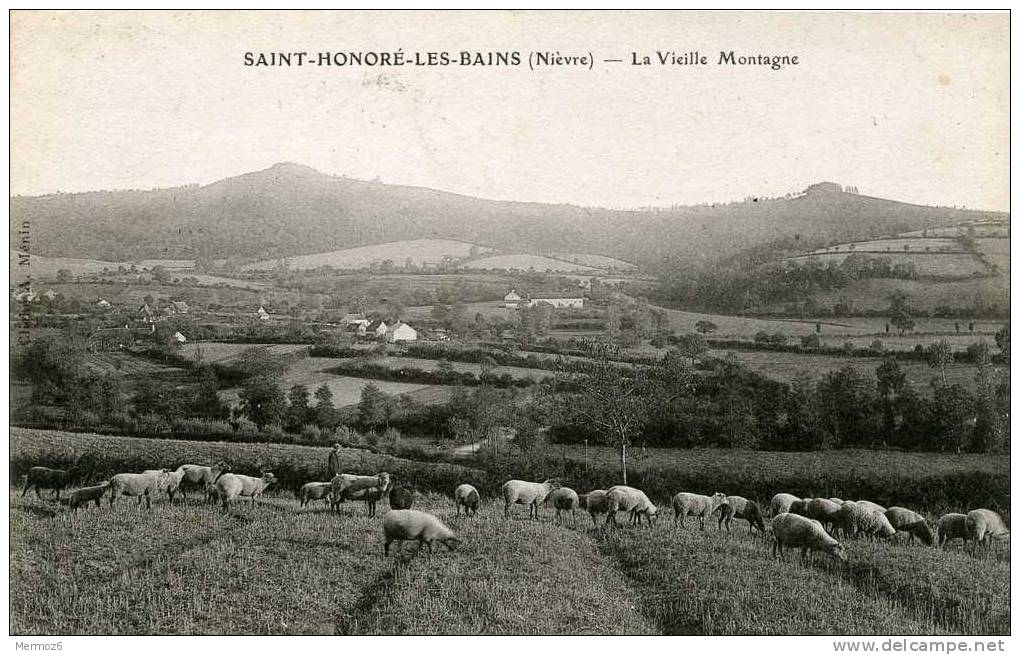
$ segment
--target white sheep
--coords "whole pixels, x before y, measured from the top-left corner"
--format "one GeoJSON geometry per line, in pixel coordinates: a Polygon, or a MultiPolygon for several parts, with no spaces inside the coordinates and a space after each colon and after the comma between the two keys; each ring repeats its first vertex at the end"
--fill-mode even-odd
{"type": "Polygon", "coordinates": [[[887,508],[867,500],[856,500],[858,506],[865,510],[878,512],[884,514],[887,510],[887,508]]]}
{"type": "Polygon", "coordinates": [[[798,497],[788,493],[777,493],[772,497],[769,508],[770,516],[778,516],[779,514],[788,512],[792,503],[801,499],[798,497]]]}
{"type": "Polygon", "coordinates": [[[232,502],[239,497],[250,497],[253,507],[257,497],[270,485],[278,481],[272,472],[264,472],[260,478],[238,474],[228,473],[221,475],[215,485],[217,498],[222,502],[223,509],[227,510],[232,502]]]}
{"type": "Polygon", "coordinates": [[[107,481],[95,486],[85,487],[77,489],[70,494],[69,503],[70,508],[76,511],[80,506],[93,501],[95,502],[96,507],[101,507],[100,502],[102,497],[110,486],[110,482],[107,481]]]}
{"type": "Polygon", "coordinates": [[[838,505],[842,505],[844,501],[844,500],[834,497],[832,497],[828,499],[828,500],[838,505]]]}
{"type": "Polygon", "coordinates": [[[873,509],[870,503],[866,504],[853,501],[845,501],[833,518],[834,524],[843,528],[844,533],[852,537],[860,533],[871,538],[879,537],[887,539],[893,536],[896,532],[887,519],[884,512],[873,509]]]}
{"type": "Polygon", "coordinates": [[[350,500],[362,500],[366,502],[369,517],[374,517],[376,513],[376,506],[377,502],[388,495],[392,487],[392,481],[388,473],[383,472],[376,476],[376,483],[369,486],[369,480],[360,480],[349,486],[343,492],[343,497],[350,500]]]}
{"type": "Polygon", "coordinates": [[[607,491],[599,489],[591,491],[579,497],[579,506],[587,511],[591,517],[595,528],[599,527],[596,520],[598,514],[608,513],[609,509],[609,501],[607,495],[607,491]]]}
{"type": "Polygon", "coordinates": [[[501,494],[504,501],[504,518],[510,518],[510,509],[512,505],[517,504],[530,505],[529,518],[538,519],[538,507],[545,499],[548,494],[562,485],[555,479],[548,479],[541,483],[518,480],[510,480],[502,485],[501,494]]]}
{"type": "Polygon", "coordinates": [[[309,482],[302,485],[296,495],[300,501],[299,506],[302,508],[306,507],[312,500],[323,500],[327,509],[330,501],[329,496],[331,489],[331,482],[309,482]]]}
{"type": "Polygon", "coordinates": [[[787,512],[803,516],[807,516],[807,506],[814,498],[804,498],[802,499],[797,499],[791,503],[787,512]]]}
{"type": "Polygon", "coordinates": [[[947,542],[955,538],[961,538],[964,542],[965,547],[968,539],[967,527],[966,523],[967,515],[960,513],[949,513],[941,516],[937,523],[937,529],[940,547],[944,546],[947,542]]]}
{"type": "Polygon", "coordinates": [[[777,554],[783,559],[783,546],[801,548],[801,560],[804,561],[809,553],[817,550],[846,561],[846,557],[843,546],[835,539],[826,532],[820,522],[799,515],[788,513],[782,513],[772,519],[771,527],[775,540],[773,547],[773,556],[777,554]]]}
{"type": "Polygon", "coordinates": [[[444,544],[451,551],[460,542],[454,532],[447,527],[434,515],[416,510],[391,510],[386,514],[383,525],[384,539],[384,556],[388,556],[389,545],[394,541],[398,541],[398,552],[404,540],[418,540],[420,550],[423,545],[427,545],[432,553],[432,541],[438,541],[444,544]]]}
{"type": "Polygon", "coordinates": [[[166,483],[168,476],[168,471],[160,469],[147,471],[142,473],[118,473],[109,480],[111,493],[109,503],[111,507],[120,495],[138,497],[139,505],[143,496],[146,502],[147,508],[151,508],[151,496],[166,488],[166,483]]]}
{"type": "Polygon", "coordinates": [[[616,524],[616,511],[628,511],[630,515],[629,521],[632,524],[641,524],[642,516],[648,519],[649,527],[657,518],[658,510],[643,491],[635,488],[623,485],[616,485],[607,490],[606,495],[608,506],[608,512],[606,524],[616,524]]]}
{"type": "Polygon", "coordinates": [[[834,502],[830,499],[820,498],[814,498],[809,501],[804,509],[803,515],[809,518],[819,521],[831,533],[842,504],[834,502]]]}
{"type": "Polygon", "coordinates": [[[966,517],[966,529],[968,537],[973,540],[979,545],[990,547],[992,540],[1009,538],[1010,533],[999,513],[986,509],[976,509],[969,512],[966,517]]]}
{"type": "Polygon", "coordinates": [[[684,492],[680,492],[673,496],[671,502],[674,512],[674,529],[678,523],[686,527],[685,519],[688,515],[699,516],[701,531],[705,530],[705,518],[713,514],[720,506],[726,502],[726,494],[717,491],[712,497],[684,492]]]}
{"type": "Polygon", "coordinates": [[[547,495],[544,501],[545,504],[552,504],[556,511],[554,520],[559,521],[561,516],[561,512],[570,512],[573,526],[576,527],[576,511],[579,506],[579,499],[578,495],[574,490],[564,487],[560,487],[547,495]]]}
{"type": "Polygon", "coordinates": [[[911,510],[901,507],[891,507],[884,513],[890,524],[896,531],[909,534],[911,544],[916,536],[926,545],[934,545],[934,533],[931,527],[923,516],[911,510]]]}
{"type": "Polygon", "coordinates": [[[177,470],[183,472],[179,488],[186,504],[187,500],[186,492],[188,487],[199,487],[205,494],[205,501],[209,503],[213,499],[214,486],[219,476],[230,471],[230,466],[222,462],[209,466],[189,464],[180,465],[177,470]]]}
{"type": "Polygon", "coordinates": [[[759,505],[755,502],[740,496],[727,496],[726,501],[720,508],[720,516],[717,528],[721,529],[724,523],[728,533],[730,529],[730,523],[733,518],[743,519],[749,522],[749,535],[754,528],[758,528],[764,538],[766,527],[759,505]]]}
{"type": "Polygon", "coordinates": [[[465,515],[476,515],[480,502],[480,494],[474,486],[465,483],[458,486],[454,492],[454,499],[458,517],[461,511],[463,505],[465,515]]]}
{"type": "Polygon", "coordinates": [[[339,504],[352,498],[360,492],[370,489],[377,488],[388,489],[390,485],[390,476],[386,471],[371,476],[348,474],[337,474],[331,481],[331,495],[332,499],[331,506],[333,511],[339,511],[339,504]]]}
{"type": "MultiPolygon", "coordinates": [[[[179,489],[185,473],[183,469],[180,467],[174,471],[168,473],[165,484],[165,488],[170,502],[172,504],[175,495],[179,489]]],[[[186,502],[186,498],[184,498],[185,504],[186,502]]],[[[183,489],[182,491],[182,498],[183,496],[183,489]]]]}

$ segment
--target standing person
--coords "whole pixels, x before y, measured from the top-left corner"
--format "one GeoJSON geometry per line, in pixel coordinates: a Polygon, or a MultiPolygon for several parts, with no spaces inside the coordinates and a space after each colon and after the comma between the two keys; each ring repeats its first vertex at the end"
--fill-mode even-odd
{"type": "Polygon", "coordinates": [[[339,443],[335,443],[332,450],[329,455],[328,461],[329,475],[330,480],[337,475],[341,473],[341,457],[340,459],[341,446],[339,443]]]}

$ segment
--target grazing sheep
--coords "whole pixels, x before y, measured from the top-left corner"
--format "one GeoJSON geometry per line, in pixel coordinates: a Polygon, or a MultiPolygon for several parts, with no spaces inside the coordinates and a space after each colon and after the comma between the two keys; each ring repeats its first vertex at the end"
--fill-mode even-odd
{"type": "Polygon", "coordinates": [[[75,511],[82,505],[94,501],[97,508],[101,506],[101,498],[109,487],[111,482],[104,482],[98,485],[89,487],[84,487],[71,492],[69,500],[69,507],[75,511]]]}
{"type": "Polygon", "coordinates": [[[1000,515],[992,510],[984,509],[977,509],[969,512],[966,516],[966,532],[969,538],[974,540],[977,544],[990,547],[992,539],[1003,539],[1008,538],[1010,534],[1000,515]]]}
{"type": "Polygon", "coordinates": [[[643,491],[632,487],[621,485],[616,485],[607,490],[608,512],[606,523],[616,525],[616,511],[625,511],[630,513],[629,523],[641,525],[642,516],[647,518],[649,527],[657,520],[658,510],[643,491]]]}
{"type": "MultiPolygon", "coordinates": [[[[382,472],[375,475],[368,476],[349,474],[338,474],[331,481],[332,511],[339,511],[340,503],[353,499],[365,499],[367,490],[379,488],[388,491],[391,482],[388,472],[382,472]]],[[[374,493],[368,495],[377,496],[374,493]]],[[[370,504],[374,505],[375,500],[370,504]]]]}
{"type": "Polygon", "coordinates": [[[788,493],[776,493],[771,500],[769,508],[771,517],[777,516],[782,513],[787,513],[793,502],[800,500],[800,498],[788,493]]]}
{"type": "Polygon", "coordinates": [[[846,501],[839,509],[833,518],[834,525],[841,527],[846,535],[853,537],[859,533],[871,538],[879,537],[886,539],[892,537],[896,531],[889,522],[884,513],[871,508],[871,502],[863,506],[860,502],[846,501]]]}
{"type": "Polygon", "coordinates": [[[934,532],[923,516],[906,508],[898,507],[891,507],[884,513],[890,524],[897,532],[908,533],[911,544],[916,536],[926,545],[934,545],[934,532]]]}
{"type": "Polygon", "coordinates": [[[801,548],[801,562],[805,560],[809,551],[821,551],[846,562],[846,557],[843,546],[835,539],[827,533],[819,522],[802,516],[789,513],[783,513],[773,518],[771,526],[775,541],[773,547],[773,556],[777,555],[783,560],[783,546],[801,548]]]}
{"type": "Polygon", "coordinates": [[[873,511],[878,512],[883,514],[886,512],[886,508],[870,501],[863,500],[856,501],[858,506],[867,511],[873,511]]]}
{"type": "Polygon", "coordinates": [[[389,545],[394,541],[398,541],[398,552],[404,540],[418,540],[420,549],[423,545],[427,545],[431,554],[433,549],[432,542],[439,541],[452,551],[459,541],[454,532],[447,527],[434,515],[419,511],[418,510],[392,510],[386,514],[383,525],[384,539],[384,556],[388,556],[389,545]]]}
{"type": "Polygon", "coordinates": [[[465,515],[476,515],[480,502],[480,495],[476,488],[469,484],[461,484],[454,490],[454,498],[458,516],[460,515],[461,507],[464,506],[465,515]]]}
{"type": "Polygon", "coordinates": [[[34,487],[37,498],[41,498],[40,489],[54,489],[55,497],[59,502],[61,490],[80,479],[81,471],[77,463],[67,470],[55,469],[39,466],[30,468],[26,475],[26,483],[22,494],[23,498],[27,493],[30,487],[34,487]]]}
{"type": "Polygon", "coordinates": [[[570,512],[573,526],[576,527],[576,511],[580,503],[578,495],[573,489],[563,487],[554,490],[545,498],[544,503],[549,504],[551,503],[556,510],[554,520],[559,521],[561,516],[561,512],[570,512]]]}
{"type": "Polygon", "coordinates": [[[596,521],[597,514],[609,513],[609,502],[606,490],[594,490],[584,495],[579,497],[579,506],[587,511],[591,517],[595,528],[599,527],[596,521]]]}
{"type": "Polygon", "coordinates": [[[842,505],[843,503],[845,501],[839,498],[833,497],[828,499],[830,501],[838,505],[842,505]]]}
{"type": "Polygon", "coordinates": [[[562,485],[556,479],[548,479],[541,483],[530,482],[519,480],[506,481],[500,490],[504,501],[504,518],[510,518],[510,507],[514,504],[530,505],[529,518],[538,519],[538,507],[545,499],[548,494],[562,485]]]}
{"type": "Polygon", "coordinates": [[[834,528],[840,508],[842,504],[833,502],[832,500],[823,498],[813,498],[807,504],[804,509],[803,515],[809,518],[819,521],[831,533],[834,528]]]}
{"type": "Polygon", "coordinates": [[[232,502],[239,497],[250,497],[253,507],[257,498],[270,485],[278,481],[272,472],[264,472],[260,478],[238,474],[228,473],[221,475],[215,485],[217,498],[222,502],[223,509],[227,510],[232,502]]]}
{"type": "MultiPolygon", "coordinates": [[[[179,489],[184,475],[184,470],[180,467],[174,471],[168,473],[165,485],[165,489],[168,495],[169,501],[172,504],[175,495],[179,489]]],[[[183,496],[183,489],[182,491],[182,498],[183,496]]]]}
{"type": "Polygon", "coordinates": [[[749,522],[749,535],[754,528],[758,528],[764,538],[765,525],[760,508],[757,503],[739,496],[728,496],[725,503],[720,506],[720,517],[718,526],[720,530],[724,522],[728,533],[730,529],[730,523],[733,518],[743,519],[749,522]]]}
{"type": "Polygon", "coordinates": [[[798,499],[792,502],[787,512],[807,517],[807,506],[814,498],[805,498],[803,499],[798,499]]]}
{"type": "Polygon", "coordinates": [[[685,519],[689,515],[699,516],[701,530],[705,530],[705,518],[713,514],[720,506],[726,502],[726,495],[720,491],[710,497],[686,492],[680,492],[673,496],[671,503],[674,511],[674,528],[677,528],[677,523],[686,527],[685,519]]]}
{"type": "Polygon", "coordinates": [[[299,501],[299,506],[302,508],[306,507],[312,500],[323,500],[327,509],[330,501],[329,496],[331,489],[331,482],[309,482],[302,485],[296,494],[299,501]]]}
{"type": "Polygon", "coordinates": [[[190,464],[183,464],[176,470],[184,472],[178,487],[186,504],[187,500],[186,491],[188,487],[198,487],[204,491],[206,503],[212,501],[216,482],[221,475],[231,471],[230,466],[222,461],[210,466],[190,464]]]}
{"type": "Polygon", "coordinates": [[[396,486],[389,492],[389,503],[391,510],[404,510],[411,509],[415,496],[414,491],[401,486],[396,486]]]}
{"type": "MultiPolygon", "coordinates": [[[[388,495],[391,489],[392,481],[388,473],[383,472],[375,476],[369,476],[364,479],[356,480],[341,492],[343,499],[356,500],[365,500],[369,517],[374,517],[376,513],[376,506],[377,502],[388,495]]],[[[334,500],[336,499],[334,486],[334,500]]]]}
{"type": "Polygon", "coordinates": [[[111,493],[109,503],[111,507],[120,495],[138,497],[139,505],[144,496],[147,507],[151,509],[151,496],[166,488],[168,472],[162,469],[148,471],[141,473],[122,473],[114,475],[110,480],[111,493]]]}
{"type": "Polygon", "coordinates": [[[939,547],[944,546],[949,541],[956,539],[963,539],[963,545],[967,546],[967,515],[954,512],[942,516],[936,525],[939,535],[939,547]]]}

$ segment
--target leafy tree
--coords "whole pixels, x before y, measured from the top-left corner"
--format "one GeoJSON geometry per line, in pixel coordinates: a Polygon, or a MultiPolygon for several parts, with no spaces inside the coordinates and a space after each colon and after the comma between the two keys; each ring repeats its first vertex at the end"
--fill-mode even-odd
{"type": "Polygon", "coordinates": [[[287,412],[287,425],[290,430],[296,432],[300,430],[302,426],[308,423],[311,412],[309,406],[309,401],[310,395],[306,385],[296,384],[292,386],[288,396],[289,404],[287,412]]]}
{"type": "Polygon", "coordinates": [[[677,338],[676,343],[676,351],[683,356],[690,359],[691,366],[694,366],[696,359],[708,351],[708,345],[705,337],[700,334],[686,334],[677,338]]]}
{"type": "Polygon", "coordinates": [[[287,407],[283,390],[277,384],[267,377],[261,376],[248,380],[243,386],[239,395],[242,402],[243,412],[261,431],[268,425],[281,425],[285,418],[287,407]]]}
{"type": "Polygon", "coordinates": [[[388,428],[396,409],[396,404],[393,397],[383,392],[374,383],[368,383],[362,390],[361,397],[358,407],[359,422],[364,428],[374,429],[384,426],[388,428]]]}
{"type": "Polygon", "coordinates": [[[834,445],[869,445],[875,433],[873,388],[856,368],[848,364],[838,370],[827,373],[818,386],[818,398],[820,406],[826,418],[826,426],[832,437],[834,445]]]}
{"type": "Polygon", "coordinates": [[[56,277],[56,281],[59,283],[67,283],[72,281],[72,275],[70,269],[62,268],[57,270],[56,277]]]}
{"type": "Polygon", "coordinates": [[[695,328],[699,333],[704,334],[708,334],[718,331],[718,326],[714,323],[707,320],[700,320],[695,323],[695,328]]]}
{"type": "Polygon", "coordinates": [[[946,369],[953,361],[953,353],[949,342],[944,339],[930,345],[926,350],[927,361],[930,367],[939,371],[941,376],[942,384],[946,385],[946,369]]]}
{"type": "Polygon", "coordinates": [[[229,414],[229,409],[220,399],[218,395],[218,380],[214,369],[210,366],[202,366],[197,369],[198,385],[190,407],[190,412],[196,416],[218,420],[226,419],[229,414]]]}
{"type": "Polygon", "coordinates": [[[979,341],[969,345],[966,349],[968,360],[980,368],[990,363],[990,349],[988,343],[984,341],[979,341]]]}
{"type": "Polygon", "coordinates": [[[316,405],[314,410],[315,424],[321,428],[331,428],[335,426],[337,422],[336,411],[333,401],[333,393],[325,382],[315,390],[314,396],[316,400],[316,405]]]}
{"type": "Polygon", "coordinates": [[[891,324],[903,334],[908,331],[912,331],[915,327],[915,323],[911,316],[906,311],[900,311],[893,314],[890,319],[891,324]]]}

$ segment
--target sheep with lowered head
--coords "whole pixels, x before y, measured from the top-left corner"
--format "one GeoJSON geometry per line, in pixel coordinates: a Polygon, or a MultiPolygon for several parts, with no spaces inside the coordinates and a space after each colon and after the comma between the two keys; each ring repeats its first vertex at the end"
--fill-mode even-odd
{"type": "Polygon", "coordinates": [[[979,545],[990,547],[992,540],[996,540],[1009,538],[1010,533],[999,513],[986,509],[975,509],[968,513],[965,520],[967,535],[979,545]]]}
{"type": "Polygon", "coordinates": [[[835,523],[842,504],[838,504],[829,499],[821,498],[812,498],[806,505],[802,514],[807,517],[819,521],[831,533],[835,523]]]}
{"type": "Polygon", "coordinates": [[[701,531],[705,530],[705,518],[713,514],[720,506],[726,502],[726,495],[720,491],[710,497],[686,492],[680,492],[673,496],[671,502],[674,512],[674,528],[677,528],[678,520],[680,525],[687,527],[685,522],[687,515],[699,516],[701,531]]]}
{"type": "Polygon", "coordinates": [[[805,560],[809,552],[820,551],[846,561],[846,556],[842,545],[834,538],[826,532],[820,522],[799,515],[788,513],[784,513],[772,518],[771,527],[774,538],[773,556],[777,555],[783,560],[783,547],[801,548],[801,562],[805,560]]]}
{"type": "Polygon", "coordinates": [[[800,498],[788,493],[777,493],[772,498],[769,507],[770,516],[776,516],[782,513],[788,512],[792,504],[796,501],[801,500],[800,498]]]}
{"type": "Polygon", "coordinates": [[[110,482],[107,481],[95,486],[85,487],[74,490],[70,495],[69,500],[69,507],[75,511],[82,505],[86,505],[90,502],[94,501],[97,508],[101,506],[100,502],[102,497],[110,486],[110,482]]]}
{"type": "Polygon", "coordinates": [[[807,517],[807,506],[814,498],[805,498],[793,501],[787,511],[791,513],[807,517]]]}
{"type": "Polygon", "coordinates": [[[67,470],[55,469],[41,466],[31,467],[26,474],[26,483],[22,494],[23,498],[30,488],[34,487],[37,498],[41,498],[40,489],[49,489],[55,491],[55,498],[59,501],[60,491],[81,478],[82,472],[77,463],[67,470]]]}
{"type": "Polygon", "coordinates": [[[856,502],[858,506],[866,511],[873,511],[878,512],[884,514],[888,508],[866,500],[858,500],[856,502]]]}
{"type": "Polygon", "coordinates": [[[398,541],[398,551],[404,540],[417,540],[419,544],[419,551],[422,545],[427,545],[431,553],[433,549],[432,543],[437,540],[451,550],[460,542],[454,532],[447,527],[434,515],[419,511],[407,509],[408,510],[392,510],[386,514],[383,525],[384,539],[384,556],[387,556],[391,542],[398,541]]]}
{"type": "Polygon", "coordinates": [[[239,497],[250,497],[252,506],[254,507],[256,498],[261,495],[266,488],[277,481],[272,472],[264,472],[260,478],[245,475],[230,473],[221,475],[215,485],[217,498],[222,502],[223,509],[227,510],[232,502],[239,497]]]}
{"type": "Polygon", "coordinates": [[[884,513],[855,501],[845,501],[833,517],[834,524],[842,528],[845,534],[852,537],[861,534],[870,538],[880,538],[887,539],[893,536],[896,531],[889,522],[884,513]]]}
{"type": "Polygon", "coordinates": [[[222,461],[210,466],[191,464],[185,464],[178,467],[177,471],[184,472],[178,486],[186,504],[187,498],[186,492],[188,488],[199,488],[204,492],[206,503],[212,500],[214,486],[219,476],[230,471],[230,466],[222,461]]]}
{"type": "Polygon", "coordinates": [[[730,529],[730,523],[733,518],[743,519],[749,522],[749,535],[754,528],[758,528],[764,538],[765,532],[765,524],[760,508],[756,502],[739,496],[727,496],[726,502],[720,506],[720,515],[718,528],[722,529],[724,522],[728,533],[730,529]]]}
{"type": "Polygon", "coordinates": [[[146,501],[147,508],[151,508],[151,497],[167,487],[168,471],[160,469],[147,471],[142,473],[119,473],[110,478],[110,496],[109,503],[111,507],[120,495],[138,497],[139,505],[142,498],[146,501]]]}
{"type": "Polygon", "coordinates": [[[884,513],[890,524],[896,531],[909,534],[911,544],[916,536],[926,545],[934,545],[934,533],[931,527],[923,516],[911,510],[901,507],[891,507],[884,513]]]}
{"type": "Polygon", "coordinates": [[[967,516],[961,513],[949,513],[942,516],[937,523],[938,541],[940,548],[948,542],[956,538],[963,539],[965,547],[968,537],[966,522],[967,516]]]}
{"type": "Polygon", "coordinates": [[[510,480],[502,485],[501,492],[504,503],[504,518],[510,518],[510,509],[512,505],[517,504],[530,505],[529,518],[538,519],[538,507],[550,493],[561,486],[558,480],[548,479],[541,483],[531,482],[520,480],[510,480]]]}
{"type": "Polygon", "coordinates": [[[609,513],[609,502],[606,490],[594,490],[579,497],[579,506],[587,511],[591,517],[593,522],[593,527],[598,528],[596,520],[597,514],[609,513]]]}
{"type": "Polygon", "coordinates": [[[296,494],[299,501],[299,507],[303,508],[310,504],[312,500],[320,500],[324,501],[324,505],[328,508],[330,500],[329,496],[331,489],[331,482],[309,482],[302,485],[296,494]]]}
{"type": "Polygon", "coordinates": [[[462,505],[464,508],[465,515],[476,515],[480,504],[480,494],[474,486],[465,483],[458,486],[454,492],[454,497],[457,514],[459,517],[462,505]]]}
{"type": "Polygon", "coordinates": [[[576,511],[580,503],[578,494],[572,489],[565,487],[560,487],[547,495],[544,501],[545,504],[551,504],[556,509],[554,520],[559,521],[561,517],[561,512],[570,512],[573,526],[576,527],[576,511]]]}
{"type": "Polygon", "coordinates": [[[649,526],[657,520],[658,510],[644,492],[638,489],[623,485],[616,485],[608,489],[606,495],[608,504],[607,525],[611,523],[616,525],[616,511],[623,511],[630,512],[629,523],[640,525],[642,517],[647,518],[649,526]]]}

